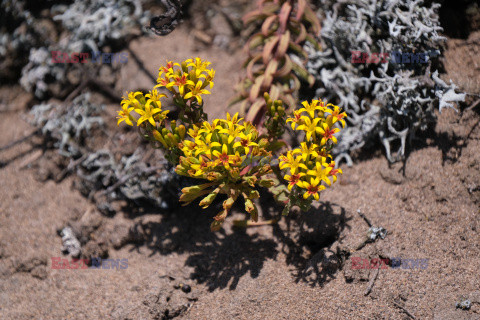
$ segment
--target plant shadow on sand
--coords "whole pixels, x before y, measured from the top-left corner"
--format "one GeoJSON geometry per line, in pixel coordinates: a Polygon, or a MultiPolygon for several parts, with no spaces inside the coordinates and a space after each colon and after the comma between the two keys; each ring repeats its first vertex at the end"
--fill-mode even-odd
{"type": "MultiPolygon", "coordinates": [[[[337,245],[342,238],[342,234],[345,228],[350,228],[348,224],[351,218],[346,217],[346,211],[342,206],[328,201],[320,201],[317,206],[313,207],[307,212],[292,212],[285,219],[285,225],[279,224],[273,226],[273,236],[279,244],[279,249],[286,257],[286,262],[291,268],[292,275],[296,282],[304,282],[312,286],[323,286],[330,281],[334,279],[338,271],[343,267],[337,251],[337,245]]],[[[274,204],[274,212],[280,212],[283,208],[272,201],[269,202],[274,204]]],[[[264,197],[265,202],[270,200],[266,197],[264,197]]],[[[268,207],[268,203],[264,203],[264,207],[268,207]]]]}
{"type": "MultiPolygon", "coordinates": [[[[285,257],[286,262],[291,268],[291,273],[296,282],[303,281],[313,286],[322,285],[334,278],[341,265],[331,246],[339,239],[344,228],[348,226],[344,208],[338,205],[323,201],[318,208],[305,213],[291,214],[279,223],[271,226],[264,226],[251,230],[235,227],[229,230],[227,225],[232,222],[227,220],[225,228],[217,232],[210,232],[211,217],[222,210],[222,201],[215,201],[209,209],[201,210],[195,202],[187,206],[161,213],[161,221],[138,222],[134,228],[135,232],[144,235],[141,241],[136,241],[136,247],[145,246],[151,251],[150,255],[167,255],[173,253],[188,255],[184,266],[193,269],[189,277],[206,285],[209,291],[227,288],[235,290],[241,278],[249,273],[252,278],[258,277],[267,260],[276,259],[280,251],[285,257]]],[[[282,212],[282,207],[275,203],[271,195],[264,193],[259,204],[263,212],[262,220],[270,219],[282,212]]],[[[159,209],[142,207],[144,213],[158,212],[159,209]]],[[[130,208],[130,215],[138,215],[137,210],[130,208]]],[[[243,211],[239,204],[233,211],[243,211]]],[[[127,213],[128,208],[124,208],[127,213]]]]}

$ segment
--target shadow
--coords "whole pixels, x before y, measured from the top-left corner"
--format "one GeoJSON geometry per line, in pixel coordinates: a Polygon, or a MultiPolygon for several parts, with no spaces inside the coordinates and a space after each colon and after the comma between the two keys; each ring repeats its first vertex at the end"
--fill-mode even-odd
{"type": "Polygon", "coordinates": [[[464,146],[460,142],[464,140],[460,137],[459,137],[453,133],[451,135],[446,132],[441,132],[436,134],[434,138],[435,140],[435,144],[440,151],[441,149],[442,155],[442,167],[447,163],[453,163],[457,162],[461,152],[461,150],[464,146]]]}
{"type": "Polygon", "coordinates": [[[130,47],[131,46],[127,46],[127,50],[129,54],[133,59],[137,65],[140,70],[151,80],[154,85],[158,84],[157,83],[156,79],[151,73],[145,66],[144,64],[136,54],[130,47]]]}
{"type": "Polygon", "coordinates": [[[201,244],[198,248],[198,252],[192,253],[185,264],[194,268],[194,272],[191,276],[200,283],[206,284],[209,290],[222,289],[227,287],[231,290],[235,290],[241,277],[249,273],[252,278],[257,278],[264,264],[267,259],[275,259],[277,255],[276,244],[274,240],[270,239],[262,239],[256,234],[251,236],[246,233],[246,230],[239,230],[226,236],[223,232],[217,233],[212,233],[212,239],[205,244],[201,244]]]}
{"type": "Polygon", "coordinates": [[[440,2],[441,6],[439,12],[439,18],[441,26],[444,28],[444,34],[450,37],[454,38],[467,39],[469,35],[472,31],[472,20],[468,12],[474,9],[475,1],[469,0],[444,0],[440,2]]]}
{"type": "Polygon", "coordinates": [[[31,148],[26,151],[21,152],[8,159],[4,160],[0,160],[0,169],[2,169],[6,167],[17,160],[18,160],[24,157],[29,154],[30,154],[36,150],[36,148],[31,148]]]}
{"type": "MultiPolygon", "coordinates": [[[[161,213],[161,222],[149,222],[136,224],[131,232],[132,234],[130,238],[135,245],[131,250],[137,250],[142,246],[151,251],[150,256],[157,254],[166,255],[173,253],[182,254],[189,253],[185,266],[193,267],[191,278],[207,286],[210,291],[227,287],[231,290],[235,289],[241,277],[247,274],[254,278],[258,276],[264,264],[267,259],[275,259],[277,252],[277,243],[272,239],[262,239],[258,234],[248,235],[245,229],[236,229],[231,233],[227,234],[223,229],[218,232],[210,232],[211,218],[222,209],[222,201],[217,201],[204,211],[195,203],[185,207],[178,207],[177,210],[161,213]]],[[[158,209],[154,211],[145,210],[141,214],[154,213],[158,213],[158,209]]],[[[130,217],[141,215],[137,212],[131,214],[130,217]]]]}
{"type": "Polygon", "coordinates": [[[466,135],[458,135],[453,132],[439,131],[436,130],[435,126],[430,126],[423,134],[421,138],[417,137],[411,140],[406,150],[405,156],[403,160],[403,165],[401,169],[403,172],[404,177],[405,175],[405,169],[409,156],[415,151],[434,146],[442,152],[442,166],[448,163],[455,164],[461,156],[464,148],[468,145],[468,141],[470,140],[473,133],[480,123],[478,120],[472,127],[466,135]],[[427,139],[431,139],[431,142],[427,142],[427,139]]]}
{"type": "Polygon", "coordinates": [[[339,205],[321,201],[319,207],[303,213],[293,214],[287,221],[287,229],[283,228],[279,225],[274,226],[274,235],[281,243],[281,252],[286,255],[286,262],[293,267],[292,274],[296,282],[303,282],[308,284],[313,287],[318,285],[322,287],[330,281],[336,278],[336,274],[342,267],[341,259],[337,250],[338,242],[342,239],[341,235],[345,228],[349,228],[348,221],[352,218],[347,218],[345,209],[339,205]]]}
{"type": "Polygon", "coordinates": [[[462,155],[463,149],[468,145],[468,141],[470,140],[472,135],[475,130],[480,124],[480,120],[476,122],[465,136],[459,136],[452,132],[444,132],[434,133],[433,137],[434,143],[437,147],[442,153],[442,167],[447,163],[455,163],[459,160],[462,155]]]}
{"type": "MultiPolygon", "coordinates": [[[[227,219],[225,227],[218,232],[210,232],[209,226],[214,215],[222,210],[222,199],[217,199],[208,209],[202,210],[196,203],[162,212],[160,221],[138,222],[131,231],[130,244],[134,243],[132,250],[139,250],[141,246],[150,250],[150,255],[189,254],[184,265],[193,268],[190,277],[200,283],[206,285],[209,291],[226,288],[235,290],[241,278],[246,275],[254,278],[258,277],[267,260],[276,259],[279,253],[283,253],[287,264],[292,267],[291,274],[297,282],[302,281],[314,286],[318,284],[322,286],[333,278],[342,265],[336,255],[334,242],[340,240],[342,231],[348,226],[344,207],[328,202],[322,202],[319,207],[308,212],[289,215],[278,224],[252,229],[237,228],[229,229],[231,220],[227,219]]],[[[263,212],[262,220],[270,219],[281,213],[282,207],[275,203],[271,195],[263,190],[259,204],[263,212]]],[[[136,208],[127,215],[131,218],[146,214],[158,213],[158,208],[136,208]]],[[[233,210],[243,212],[241,203],[233,210]]]]}

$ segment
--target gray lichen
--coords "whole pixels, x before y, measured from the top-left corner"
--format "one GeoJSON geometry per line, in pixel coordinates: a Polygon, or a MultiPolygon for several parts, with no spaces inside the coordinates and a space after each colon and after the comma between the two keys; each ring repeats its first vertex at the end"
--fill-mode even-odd
{"type": "Polygon", "coordinates": [[[20,83],[26,91],[34,93],[35,96],[40,99],[45,99],[50,95],[55,93],[60,94],[60,89],[68,85],[67,70],[71,66],[67,64],[62,64],[52,63],[51,52],[45,47],[37,48],[31,48],[28,64],[22,69],[22,76],[20,79],[20,83]]]}
{"type": "Polygon", "coordinates": [[[73,104],[67,106],[51,103],[37,105],[33,107],[31,111],[32,119],[32,124],[37,127],[41,128],[42,134],[54,140],[54,147],[63,155],[67,157],[78,157],[82,155],[82,142],[90,136],[90,131],[95,127],[101,126],[104,122],[100,114],[104,106],[90,103],[90,94],[87,93],[79,96],[73,100],[73,104]]]}
{"type": "MultiPolygon", "coordinates": [[[[185,182],[169,167],[165,161],[157,161],[155,167],[150,167],[144,158],[147,146],[142,144],[131,154],[118,154],[107,147],[114,147],[110,145],[102,149],[95,149],[92,142],[97,135],[92,131],[99,132],[104,122],[102,116],[105,116],[104,106],[91,103],[91,95],[87,93],[74,99],[71,104],[63,105],[52,103],[46,103],[33,106],[31,113],[31,123],[36,127],[40,128],[45,140],[51,142],[52,147],[63,156],[71,159],[71,163],[75,163],[74,170],[79,178],[79,183],[77,185],[82,193],[89,197],[93,197],[98,193],[105,192],[108,201],[123,199],[134,202],[146,201],[165,210],[178,200],[179,190],[185,182]]],[[[163,158],[160,154],[155,158],[163,158]]]]}
{"type": "Polygon", "coordinates": [[[178,189],[175,182],[178,178],[174,172],[166,167],[166,163],[162,162],[155,168],[149,168],[140,155],[145,153],[144,147],[139,147],[133,154],[128,156],[124,155],[119,162],[115,161],[114,155],[110,150],[104,149],[88,154],[88,157],[77,167],[77,174],[81,180],[81,191],[90,196],[96,192],[108,190],[113,186],[118,184],[118,188],[115,188],[107,193],[108,200],[126,199],[133,202],[144,201],[166,210],[173,203],[172,199],[178,197],[178,189]]]}
{"type": "Polygon", "coordinates": [[[139,0],[76,0],[73,4],[68,6],[62,5],[53,6],[52,10],[61,13],[54,17],[54,21],[61,21],[63,26],[70,32],[71,42],[84,41],[88,39],[93,51],[98,51],[97,45],[101,47],[116,41],[123,41],[125,37],[131,34],[133,28],[146,24],[149,20],[150,16],[148,11],[144,12],[142,8],[142,2],[139,0]]]}
{"type": "Polygon", "coordinates": [[[383,239],[381,240],[385,239],[386,235],[387,235],[387,231],[385,228],[381,227],[375,227],[371,226],[367,233],[367,238],[368,236],[369,240],[373,242],[374,241],[379,238],[383,239]]]}
{"type": "Polygon", "coordinates": [[[455,307],[464,310],[468,310],[470,309],[472,304],[470,300],[463,298],[459,300],[460,301],[456,303],[455,307]]]}
{"type": "MultiPolygon", "coordinates": [[[[28,54],[31,49],[51,42],[50,39],[55,37],[55,29],[42,17],[36,17],[31,11],[29,2],[24,0],[0,0],[0,82],[16,81],[20,74],[21,69],[28,61],[28,54]]],[[[37,1],[34,6],[37,10],[53,5],[47,1],[37,1]]]]}
{"type": "MultiPolygon", "coordinates": [[[[58,51],[70,54],[74,52],[84,52],[88,53],[100,51],[111,52],[113,48],[125,47],[135,34],[139,34],[142,25],[146,24],[150,17],[149,11],[142,10],[142,0],[124,0],[120,1],[104,0],[95,0],[81,1],[77,0],[72,5],[53,5],[50,9],[50,13],[53,17],[49,22],[59,25],[59,29],[64,31],[60,40],[40,47],[32,43],[28,64],[23,68],[20,83],[27,91],[34,93],[38,99],[46,99],[52,96],[62,98],[76,85],[81,71],[88,68],[88,64],[78,63],[52,63],[52,51],[58,51]]],[[[89,68],[87,74],[99,72],[97,68],[89,68]]],[[[114,69],[113,64],[105,64],[104,67],[109,66],[114,69]]],[[[3,49],[0,44],[0,55],[3,49]]]]}
{"type": "Polygon", "coordinates": [[[431,74],[430,68],[438,62],[437,56],[443,47],[444,37],[439,34],[442,30],[440,26],[437,11],[440,5],[436,3],[426,6],[423,0],[390,0],[386,1],[366,0],[343,0],[339,1],[322,1],[317,4],[325,13],[321,35],[323,51],[316,51],[311,47],[307,47],[309,54],[308,71],[315,75],[320,84],[314,95],[343,107],[349,116],[349,126],[339,134],[339,143],[334,151],[341,158],[345,159],[351,165],[350,151],[362,148],[379,138],[385,148],[386,156],[391,163],[404,158],[408,142],[414,137],[417,131],[426,129],[428,124],[435,121],[434,109],[437,102],[440,112],[444,107],[454,108],[453,102],[465,101],[465,94],[456,94],[454,84],[447,84],[438,77],[438,70],[431,74]],[[351,60],[352,51],[359,51],[369,53],[426,52],[428,63],[403,64],[390,61],[385,63],[353,64],[351,60]],[[399,145],[398,151],[393,152],[392,148],[395,144],[399,145]]]}

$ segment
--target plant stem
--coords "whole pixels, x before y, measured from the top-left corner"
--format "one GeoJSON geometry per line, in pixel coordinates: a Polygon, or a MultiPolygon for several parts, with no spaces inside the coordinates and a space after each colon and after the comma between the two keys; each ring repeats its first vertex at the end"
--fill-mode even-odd
{"type": "Polygon", "coordinates": [[[233,223],[234,226],[239,227],[245,228],[250,227],[255,227],[259,226],[270,225],[278,223],[281,217],[280,216],[278,217],[273,219],[262,221],[255,222],[251,220],[234,220],[233,223]]]}

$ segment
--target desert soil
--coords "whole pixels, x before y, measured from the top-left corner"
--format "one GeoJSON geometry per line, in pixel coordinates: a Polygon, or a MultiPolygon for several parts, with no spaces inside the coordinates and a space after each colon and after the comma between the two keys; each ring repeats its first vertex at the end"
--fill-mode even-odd
{"type": "MultiPolygon", "coordinates": [[[[343,167],[344,173],[335,186],[324,192],[316,209],[301,215],[295,214],[274,226],[265,226],[243,230],[230,227],[232,219],[244,217],[240,211],[228,219],[222,232],[209,232],[212,212],[205,212],[194,205],[169,212],[148,208],[140,212],[119,209],[113,217],[103,216],[74,186],[75,177],[71,176],[59,183],[39,178],[39,168],[31,164],[42,158],[42,151],[25,142],[0,153],[0,319],[160,319],[164,318],[203,319],[410,319],[409,313],[417,319],[480,319],[480,125],[479,104],[474,108],[457,112],[446,110],[438,116],[438,123],[423,142],[415,143],[406,162],[403,176],[401,163],[390,167],[382,153],[367,154],[357,159],[353,167],[343,167]],[[128,259],[128,268],[123,270],[89,269],[64,270],[52,269],[52,257],[65,257],[61,252],[62,242],[56,230],[71,223],[92,233],[98,250],[114,259],[128,259]],[[357,270],[352,268],[351,257],[372,258],[429,259],[425,269],[386,268],[357,270]],[[350,253],[343,266],[336,258],[337,250],[353,248],[363,241],[369,227],[356,211],[360,210],[375,225],[387,229],[387,236],[350,253]],[[460,310],[454,306],[462,297],[473,302],[470,310],[460,310]],[[365,295],[371,280],[373,285],[369,294],[365,295]],[[138,233],[138,238],[132,239],[132,230],[138,233]]],[[[207,111],[214,116],[224,116],[227,100],[234,95],[233,86],[242,74],[242,52],[232,53],[216,47],[199,47],[187,29],[182,27],[168,37],[137,40],[130,45],[152,74],[168,59],[180,60],[197,55],[209,59],[217,71],[213,93],[206,98],[207,111]]],[[[478,54],[480,34],[477,30],[466,40],[450,40],[446,54],[446,80],[453,79],[463,90],[480,94],[480,66],[478,54]]],[[[34,130],[24,119],[29,107],[30,96],[15,86],[1,88],[0,147],[24,136],[34,130]]],[[[150,80],[129,61],[116,85],[117,92],[152,86],[150,80]]],[[[262,206],[264,219],[277,213],[279,207],[262,206]]],[[[111,103],[108,107],[112,114],[119,106],[111,103]]]]}

